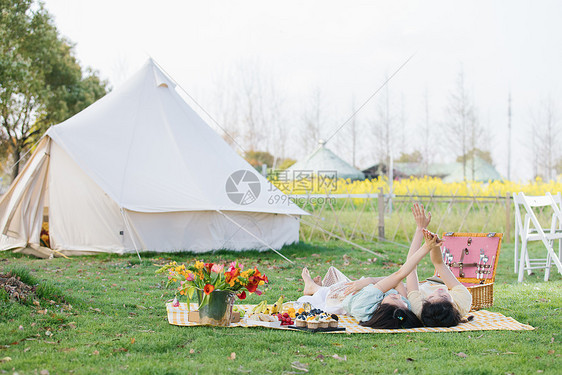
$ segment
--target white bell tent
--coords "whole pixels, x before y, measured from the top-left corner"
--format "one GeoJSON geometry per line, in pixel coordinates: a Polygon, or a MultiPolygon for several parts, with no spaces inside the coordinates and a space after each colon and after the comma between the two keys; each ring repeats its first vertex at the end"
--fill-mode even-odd
{"type": "Polygon", "coordinates": [[[120,87],[68,120],[49,129],[19,175],[0,201],[0,250],[13,250],[44,256],[60,253],[67,255],[100,252],[122,253],[138,251],[188,251],[201,252],[215,250],[280,249],[283,245],[298,242],[300,215],[306,214],[259,174],[201,119],[176,91],[174,82],[150,59],[139,72],[120,87]],[[48,220],[50,249],[39,246],[43,220],[48,220]]]}

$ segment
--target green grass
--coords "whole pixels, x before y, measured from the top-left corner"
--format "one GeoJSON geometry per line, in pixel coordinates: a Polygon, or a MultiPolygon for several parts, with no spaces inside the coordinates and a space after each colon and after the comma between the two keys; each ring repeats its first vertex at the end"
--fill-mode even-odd
{"type": "MultiPolygon", "coordinates": [[[[332,264],[351,276],[390,274],[405,258],[406,248],[385,245],[372,249],[388,255],[388,260],[380,259],[373,264],[367,261],[372,255],[336,242],[296,245],[284,248],[282,252],[297,262],[298,266],[290,266],[274,253],[246,252],[242,253],[220,252],[198,256],[191,254],[143,254],[143,262],[134,255],[118,256],[105,254],[89,257],[41,260],[5,252],[0,253],[0,270],[17,269],[47,291],[40,299],[40,305],[14,303],[0,295],[0,373],[35,374],[47,369],[51,374],[68,373],[80,374],[121,373],[147,374],[304,373],[291,365],[303,363],[311,374],[337,373],[342,374],[408,373],[413,374],[501,374],[557,373],[560,369],[561,339],[562,277],[553,270],[550,282],[542,282],[542,272],[525,278],[525,283],[518,284],[513,269],[513,246],[503,244],[495,288],[495,305],[488,310],[500,312],[537,328],[533,331],[494,331],[446,333],[326,335],[252,328],[177,327],[167,324],[165,302],[173,297],[173,291],[164,289],[164,277],[154,274],[156,266],[172,260],[182,261],[198,259],[223,263],[236,259],[247,265],[256,265],[269,276],[270,284],[263,297],[251,295],[246,303],[255,303],[265,298],[273,303],[282,293],[289,299],[299,298],[301,289],[300,266],[306,264],[314,274],[322,274],[332,264]],[[351,265],[344,266],[344,254],[351,256],[351,265]],[[236,359],[228,359],[233,351],[236,359]],[[338,360],[334,355],[347,360],[338,360]]],[[[432,272],[430,264],[424,260],[420,266],[420,277],[429,276],[432,272]]]]}

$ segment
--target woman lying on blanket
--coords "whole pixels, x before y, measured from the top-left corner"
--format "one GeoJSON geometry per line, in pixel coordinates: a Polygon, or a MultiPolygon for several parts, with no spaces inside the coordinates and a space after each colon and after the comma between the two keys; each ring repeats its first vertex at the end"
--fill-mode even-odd
{"type": "Polygon", "coordinates": [[[405,264],[396,272],[386,277],[367,277],[353,282],[335,268],[331,267],[322,282],[322,286],[318,285],[319,280],[313,280],[310,275],[308,269],[304,268],[302,272],[302,276],[305,283],[304,292],[305,296],[298,299],[299,303],[309,302],[315,307],[330,313],[353,315],[364,326],[375,328],[408,328],[421,327],[422,323],[416,315],[412,312],[410,303],[406,297],[409,291],[418,291],[417,265],[422,258],[434,248],[439,251],[441,240],[426,230],[430,220],[430,216],[425,217],[425,211],[416,204],[412,210],[417,227],[405,264]],[[420,247],[424,235],[426,239],[425,244],[420,247]],[[401,282],[406,276],[406,286],[401,282]]]}
{"type": "MultiPolygon", "coordinates": [[[[472,296],[468,289],[461,284],[446,265],[444,264],[440,247],[433,247],[430,252],[430,257],[437,273],[441,277],[432,277],[421,283],[418,288],[408,289],[407,297],[411,305],[411,309],[424,325],[430,327],[451,327],[467,321],[461,319],[469,312],[472,302],[472,296]]],[[[424,207],[415,204],[412,210],[417,226],[408,257],[412,255],[412,250],[420,246],[422,239],[422,231],[427,228],[431,220],[431,213],[425,214],[424,207]]],[[[412,281],[417,283],[417,273],[413,272],[410,277],[412,281]]]]}
{"type": "MultiPolygon", "coordinates": [[[[374,328],[409,328],[420,327],[421,310],[425,310],[427,318],[426,325],[447,326],[457,325],[460,320],[456,317],[461,314],[455,308],[449,309],[450,302],[459,300],[462,307],[466,306],[466,297],[456,285],[450,284],[455,288],[450,296],[440,288],[435,291],[418,291],[417,263],[429,252],[437,267],[442,262],[440,249],[441,239],[426,230],[431,218],[430,213],[426,216],[423,207],[415,204],[412,210],[417,227],[411,244],[406,263],[398,271],[387,277],[365,278],[352,282],[338,270],[332,266],[319,286],[320,280],[311,278],[307,268],[303,269],[302,276],[305,282],[304,297],[299,298],[299,303],[309,302],[314,306],[331,313],[342,314],[348,313],[360,321],[362,325],[374,328]],[[405,296],[411,297],[415,301],[411,304],[405,296]],[[426,242],[421,248],[422,237],[426,237],[426,242]],[[406,275],[406,288],[401,282],[406,275]],[[427,300],[423,308],[423,296],[427,296],[427,300]],[[453,318],[449,319],[449,313],[453,318]]],[[[445,270],[438,268],[439,274],[446,274],[445,270]]],[[[450,278],[444,277],[445,283],[451,283],[450,278]]],[[[472,301],[468,301],[468,310],[472,301]]],[[[470,299],[470,293],[463,287],[466,291],[470,299]]]]}

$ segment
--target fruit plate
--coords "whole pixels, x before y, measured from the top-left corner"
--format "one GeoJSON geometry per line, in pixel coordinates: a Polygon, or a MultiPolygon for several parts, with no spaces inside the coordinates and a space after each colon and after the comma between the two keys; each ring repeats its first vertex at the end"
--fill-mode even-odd
{"type": "Polygon", "coordinates": [[[281,326],[281,321],[275,320],[277,321],[271,322],[261,321],[250,319],[246,317],[245,316],[244,320],[247,326],[260,326],[272,328],[280,328],[281,326]]]}
{"type": "Polygon", "coordinates": [[[299,327],[292,325],[291,325],[287,328],[305,331],[314,333],[319,332],[333,332],[344,331],[347,329],[344,327],[334,327],[310,329],[306,327],[299,327]]]}

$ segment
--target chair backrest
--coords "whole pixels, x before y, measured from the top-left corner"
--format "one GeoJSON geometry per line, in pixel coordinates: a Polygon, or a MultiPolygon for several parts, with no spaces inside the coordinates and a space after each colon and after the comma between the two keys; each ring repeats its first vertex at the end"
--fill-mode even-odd
{"type": "Polygon", "coordinates": [[[562,193],[558,192],[557,194],[553,195],[549,192],[546,193],[547,196],[551,196],[553,200],[554,200],[557,205],[562,206],[562,193]]]}
{"type": "MultiPolygon", "coordinates": [[[[519,216],[518,206],[521,205],[525,208],[526,213],[525,215],[526,227],[531,221],[536,230],[543,231],[542,226],[541,226],[533,208],[537,208],[550,207],[552,210],[552,215],[551,230],[555,230],[556,222],[562,223],[562,214],[560,206],[562,201],[560,193],[559,193],[554,196],[548,192],[543,196],[527,196],[522,192],[515,194],[514,192],[514,199],[517,215],[515,216],[519,216]]],[[[518,225],[523,224],[519,220],[518,225]]]]}
{"type": "Polygon", "coordinates": [[[552,222],[552,228],[554,229],[556,226],[556,221],[558,221],[558,227],[562,229],[562,195],[559,191],[556,195],[552,195],[549,191],[545,194],[551,199],[551,206],[554,211],[554,214],[552,222]]]}
{"type": "Polygon", "coordinates": [[[523,199],[519,194],[514,192],[513,195],[513,199],[515,211],[515,217],[516,233],[522,234],[523,232],[523,222],[521,214],[521,210],[520,206],[524,205],[523,199]]]}
{"type": "Polygon", "coordinates": [[[542,207],[551,206],[552,202],[552,198],[547,195],[541,196],[525,196],[524,193],[518,193],[521,197],[523,202],[526,202],[531,207],[542,207]]]}

